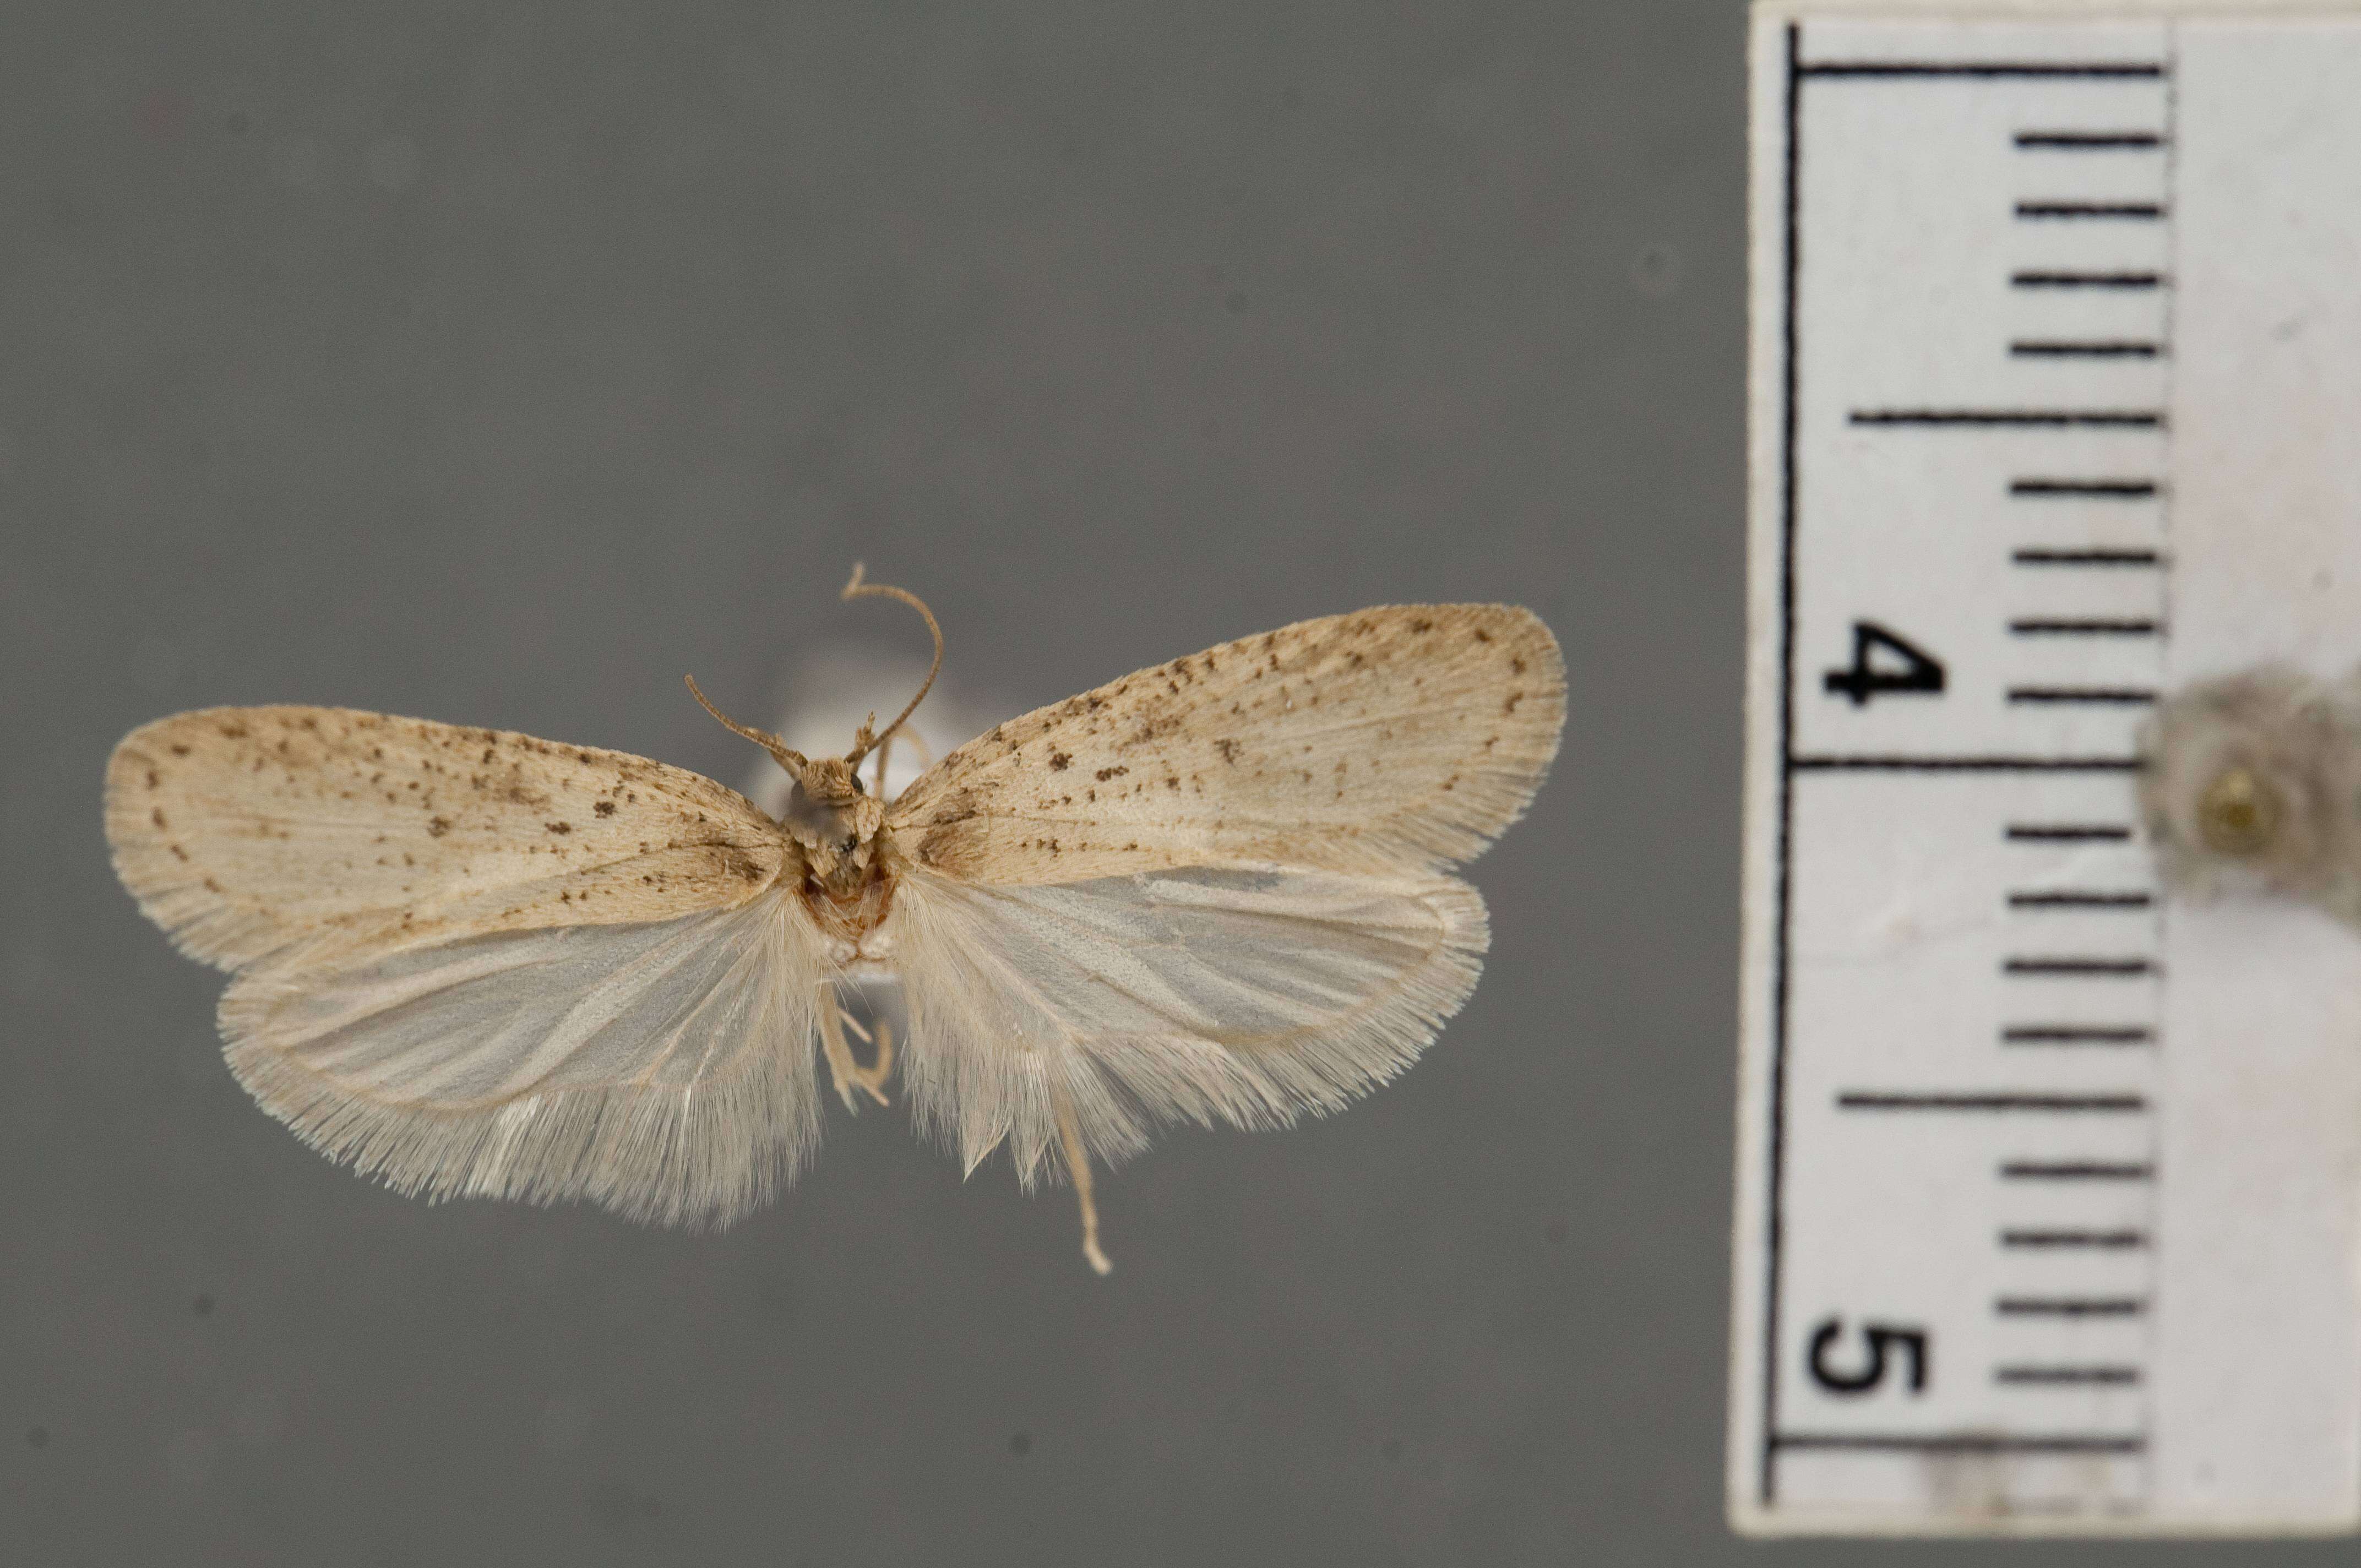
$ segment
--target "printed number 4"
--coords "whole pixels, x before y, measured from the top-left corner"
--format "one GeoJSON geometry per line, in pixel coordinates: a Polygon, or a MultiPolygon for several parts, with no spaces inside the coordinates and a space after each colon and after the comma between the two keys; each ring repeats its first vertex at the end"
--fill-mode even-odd
{"type": "Polygon", "coordinates": [[[1945,668],[1939,661],[1886,628],[1871,621],[1858,620],[1852,623],[1852,647],[1850,666],[1828,670],[1823,676],[1827,691],[1850,696],[1855,706],[1865,706],[1874,695],[1912,693],[1940,694],[1945,688],[1945,668]]]}

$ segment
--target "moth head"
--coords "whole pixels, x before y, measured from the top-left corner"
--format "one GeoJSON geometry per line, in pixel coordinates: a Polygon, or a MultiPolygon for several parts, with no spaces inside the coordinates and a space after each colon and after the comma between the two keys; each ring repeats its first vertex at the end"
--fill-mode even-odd
{"type": "Polygon", "coordinates": [[[880,751],[878,776],[881,790],[885,771],[882,747],[922,703],[942,664],[943,641],[938,621],[923,601],[903,588],[865,583],[862,566],[857,563],[841,598],[890,597],[912,606],[924,619],[935,641],[934,659],[925,681],[899,715],[882,732],[875,729],[873,713],[860,727],[851,750],[842,758],[808,759],[789,748],[775,735],[743,725],[722,714],[703,694],[692,676],[686,678],[690,691],[711,717],[733,732],[763,747],[795,781],[780,826],[803,850],[819,876],[829,877],[845,856],[867,864],[868,848],[883,828],[884,803],[863,788],[857,771],[865,756],[880,751]]]}
{"type": "Polygon", "coordinates": [[[2139,788],[2143,817],[2169,879],[2193,891],[2269,890],[2316,897],[2349,872],[2342,864],[2361,843],[2356,834],[2355,784],[2361,780],[2361,732],[2306,679],[2291,670],[2270,668],[2199,684],[2163,703],[2143,734],[2144,767],[2139,788]]]}
{"type": "Polygon", "coordinates": [[[807,761],[789,771],[796,776],[781,822],[788,834],[804,850],[821,876],[829,874],[841,857],[857,854],[875,838],[884,820],[883,802],[866,793],[851,765],[845,760],[829,758],[807,761]]]}

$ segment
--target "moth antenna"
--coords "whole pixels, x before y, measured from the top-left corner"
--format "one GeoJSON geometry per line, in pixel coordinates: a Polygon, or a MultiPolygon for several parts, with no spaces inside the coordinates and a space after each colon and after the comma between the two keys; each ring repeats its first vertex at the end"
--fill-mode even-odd
{"type": "Polygon", "coordinates": [[[875,795],[882,801],[886,798],[886,772],[892,746],[897,743],[916,748],[921,758],[919,765],[922,772],[932,767],[937,758],[919,732],[914,730],[910,735],[891,734],[878,745],[875,795]]]}
{"type": "Polygon", "coordinates": [[[730,731],[762,747],[783,767],[799,778],[807,760],[785,746],[779,737],[739,723],[719,711],[702,692],[692,675],[684,675],[686,685],[696,699],[712,718],[730,731]]]}
{"type": "Polygon", "coordinates": [[[913,714],[928,694],[939,671],[945,646],[937,619],[922,599],[902,587],[866,583],[864,564],[857,563],[840,598],[847,602],[856,598],[881,596],[895,598],[916,609],[927,623],[934,641],[933,660],[927,676],[911,701],[883,731],[871,735],[867,724],[846,760],[848,766],[855,767],[879,742],[894,734],[913,714]]]}

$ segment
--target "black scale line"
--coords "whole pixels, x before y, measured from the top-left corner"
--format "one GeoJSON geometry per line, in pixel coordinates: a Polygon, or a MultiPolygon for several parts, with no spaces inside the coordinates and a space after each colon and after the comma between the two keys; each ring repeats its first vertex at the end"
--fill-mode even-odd
{"type": "Polygon", "coordinates": [[[2161,61],[1911,61],[1907,60],[1819,60],[1800,65],[1791,62],[1791,71],[1805,78],[1876,78],[2049,79],[2109,79],[2161,80],[2169,71],[2161,61]]]}
{"type": "Polygon", "coordinates": [[[2132,830],[2128,826],[2107,824],[2009,824],[2004,830],[2004,837],[2011,841],[2081,842],[2094,841],[2123,842],[2131,839],[2132,830]]]}
{"type": "Polygon", "coordinates": [[[1851,411],[1848,419],[1852,425],[1871,427],[1974,428],[2091,428],[2159,429],[2166,423],[2163,411],[2100,409],[1870,409],[1851,411]]]}
{"type": "Polygon", "coordinates": [[[2128,131],[2028,130],[2017,132],[2013,138],[2015,148],[2032,150],[2092,151],[2109,150],[2159,150],[2165,144],[2165,138],[2156,132],[2128,131]]]}
{"type": "Polygon", "coordinates": [[[2098,478],[2025,477],[2013,480],[2009,487],[2009,495],[2019,498],[2096,498],[2139,499],[2157,496],[2160,488],[2155,480],[2136,478],[2098,478]]]}
{"type": "Polygon", "coordinates": [[[2027,547],[2012,552],[2012,563],[2018,565],[2045,566],[2159,567],[2164,564],[2162,554],[2156,550],[2128,548],[2057,549],[2027,547]]]}
{"type": "Polygon", "coordinates": [[[1994,1314],[2004,1317],[2056,1317],[2073,1318],[2140,1316],[2146,1312],[2147,1302],[2139,1297],[2088,1298],[2053,1298],[2000,1297],[1993,1302],[1994,1314]]]}
{"type": "Polygon", "coordinates": [[[2007,1364],[1993,1368],[1993,1379],[1996,1384],[2018,1386],[2135,1386],[2142,1381],[2141,1368],[2124,1365],[2060,1365],[2007,1364]]]}
{"type": "Polygon", "coordinates": [[[1798,502],[1800,213],[1802,69],[1800,23],[1785,27],[1784,274],[1782,339],[1782,395],[1780,642],[1782,700],[1779,730],[1778,817],[1773,874],[1773,951],[1764,1227],[1765,1284],[1761,1366],[1763,1440],[1757,1456],[1757,1497],[1765,1508],[1775,1501],[1781,1354],[1781,1295],[1784,1256],[1786,1092],[1791,948],[1795,701],[1798,502]]]}
{"type": "Polygon", "coordinates": [[[2064,1180],[2116,1180],[2145,1181],[2154,1179],[2154,1166],[2147,1162],[2082,1160],[2015,1160],[2003,1163],[1998,1173],[2003,1179],[2064,1180]]]}
{"type": "Polygon", "coordinates": [[[2019,909],[2044,909],[2146,910],[2153,906],[2153,894],[2143,892],[2087,890],[2074,889],[2013,892],[2006,896],[2008,907],[2019,909]]]}
{"type": "Polygon", "coordinates": [[[1843,1451],[1996,1454],[2003,1453],[2092,1453],[2136,1455],[2146,1452],[2147,1440],[2140,1434],[2092,1432],[2017,1433],[1960,1432],[1947,1433],[1788,1432],[1773,1434],[1769,1441],[1774,1448],[1810,1451],[1843,1451]]]}
{"type": "Polygon", "coordinates": [[[2094,219],[2161,220],[2167,214],[2161,203],[2127,202],[2045,201],[2026,201],[2015,203],[2015,215],[2020,220],[2094,219]]]}
{"type": "Polygon", "coordinates": [[[1838,1109],[1852,1111],[2071,1113],[2140,1113],[2149,1109],[2146,1097],[2136,1093],[2059,1093],[2020,1091],[1973,1092],[1848,1091],[1835,1096],[1838,1109]]]}
{"type": "Polygon", "coordinates": [[[2165,275],[2158,271],[2132,270],[2095,271],[2028,269],[2011,273],[2011,287],[2026,289],[2091,289],[2144,291],[2160,289],[2166,282],[2165,275]]]}
{"type": "Polygon", "coordinates": [[[2082,976],[2117,978],[2147,976],[2156,971],[2155,960],[2145,957],[2106,957],[2074,955],[2046,955],[2007,957],[2001,965],[2003,974],[2016,976],[2082,976]]]}
{"type": "Polygon", "coordinates": [[[2154,1043],[2154,1029],[2142,1025],[2112,1025],[2047,1024],[2005,1025],[1999,1036],[2004,1045],[2080,1046],[2083,1045],[2134,1046],[2154,1043]]]}
{"type": "Polygon", "coordinates": [[[2139,1229],[2004,1229],[1998,1234],[2001,1246],[2011,1249],[2066,1249],[2136,1250],[2148,1246],[2148,1234],[2139,1229]]]}
{"type": "Polygon", "coordinates": [[[2011,773],[2113,773],[2139,771],[2144,764],[2138,756],[2047,756],[2034,755],[1922,756],[1896,754],[1829,755],[1810,754],[1791,757],[1788,768],[1796,772],[2011,773]]]}
{"type": "Polygon", "coordinates": [[[2153,688],[2129,687],[2074,687],[2015,686],[2006,692],[2007,702],[2018,705],[2078,706],[2142,706],[2154,704],[2158,695],[2153,688]]]}
{"type": "Polygon", "coordinates": [[[2050,339],[2012,340],[2009,348],[2010,356],[2019,357],[2076,358],[2157,358],[2160,353],[2160,345],[2153,341],[2131,339],[2068,340],[2050,339]]]}
{"type": "Polygon", "coordinates": [[[2161,634],[2162,623],[2158,620],[2140,618],[2105,619],[2021,618],[2009,621],[2009,630],[2013,635],[2083,635],[2148,636],[2161,634]]]}

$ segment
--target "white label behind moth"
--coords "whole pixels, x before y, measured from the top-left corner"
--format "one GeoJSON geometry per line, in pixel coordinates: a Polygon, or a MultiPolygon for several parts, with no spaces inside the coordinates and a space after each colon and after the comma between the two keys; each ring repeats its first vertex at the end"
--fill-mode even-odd
{"type": "Polygon", "coordinates": [[[968,1169],[1005,1145],[1025,1186],[1060,1164],[1082,1197],[1085,1255],[1102,1271],[1088,1163],[1137,1153],[1157,1119],[1270,1127],[1339,1106],[1407,1068],[1473,989],[1488,935],[1479,894],[1450,873],[1521,814],[1556,751],[1564,711],[1563,662],[1552,634],[1529,610],[1490,604],[1387,607],[1302,622],[1146,670],[1005,724],[950,752],[889,805],[863,786],[858,770],[922,700],[840,758],[806,759],[767,734],[721,720],[770,751],[795,781],[780,818],[707,778],[630,754],[348,709],[290,707],[201,709],[146,724],[118,744],[106,774],[105,825],[122,882],[183,951],[234,974],[218,1011],[231,1069],[264,1106],[315,1147],[408,1193],[595,1201],[643,1222],[722,1225],[776,1193],[816,1149],[820,1118],[814,1042],[849,1106],[857,1089],[881,1100],[896,1056],[888,1034],[863,1068],[848,1042],[837,986],[897,979],[909,1021],[899,1056],[918,1124],[955,1144],[968,1169]]]}

